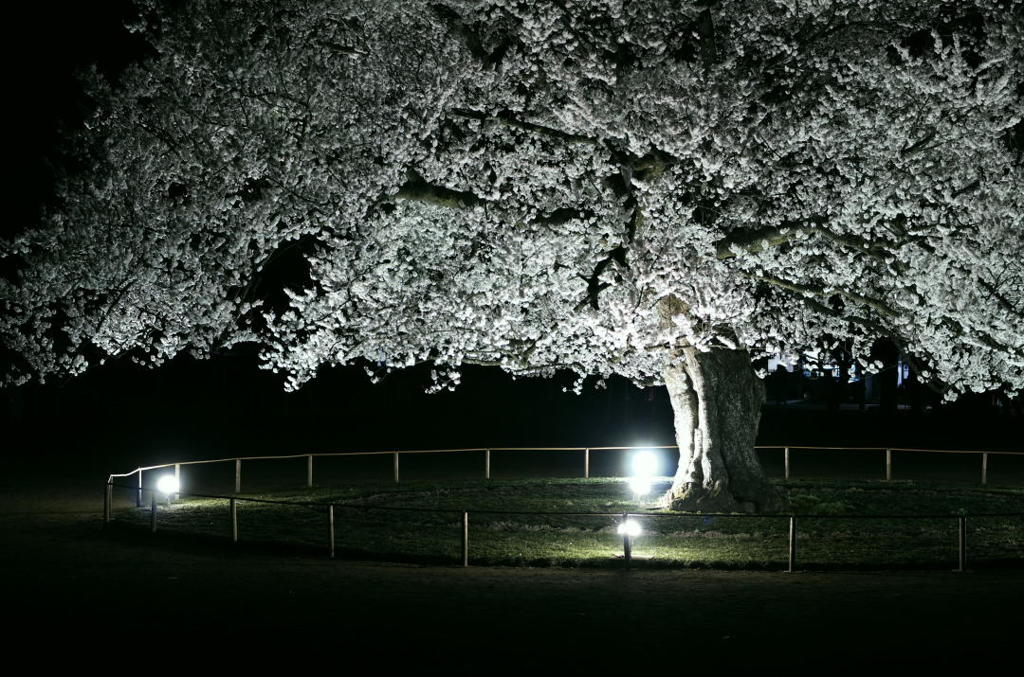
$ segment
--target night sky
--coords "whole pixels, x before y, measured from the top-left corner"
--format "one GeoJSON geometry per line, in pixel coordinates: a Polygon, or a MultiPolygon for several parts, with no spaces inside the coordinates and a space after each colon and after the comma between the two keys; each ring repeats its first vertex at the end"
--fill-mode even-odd
{"type": "Polygon", "coordinates": [[[112,75],[143,54],[145,46],[124,28],[125,19],[134,15],[132,3],[125,0],[111,0],[97,3],[60,2],[32,2],[19,7],[17,20],[4,21],[3,38],[7,122],[4,149],[8,188],[7,214],[3,222],[3,236],[9,236],[36,221],[40,207],[49,199],[56,168],[64,164],[60,141],[63,130],[78,128],[90,106],[76,79],[76,73],[94,64],[103,72],[112,75]]]}

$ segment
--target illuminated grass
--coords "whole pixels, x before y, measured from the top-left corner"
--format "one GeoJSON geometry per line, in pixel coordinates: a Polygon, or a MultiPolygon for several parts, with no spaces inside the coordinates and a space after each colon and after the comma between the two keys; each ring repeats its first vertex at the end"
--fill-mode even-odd
{"type": "MultiPolygon", "coordinates": [[[[474,564],[521,565],[615,565],[622,552],[622,539],[615,531],[622,512],[638,515],[645,533],[634,541],[635,566],[686,566],[728,568],[785,568],[788,551],[788,517],[700,516],[661,512],[653,502],[636,502],[621,479],[596,478],[387,484],[245,495],[250,498],[312,502],[313,507],[238,501],[240,541],[305,548],[323,553],[327,545],[327,504],[336,503],[336,544],[338,556],[451,564],[461,558],[461,511],[470,512],[470,558],[474,564]],[[524,512],[615,513],[611,515],[542,515],[524,512]]],[[[952,568],[957,556],[957,513],[970,515],[968,539],[971,562],[1024,562],[1024,517],[981,517],[981,513],[1024,512],[1024,491],[898,482],[829,482],[804,480],[776,482],[787,512],[815,517],[798,517],[798,565],[802,568],[852,568],[898,566],[952,568]],[[942,516],[905,519],[886,517],[859,520],[848,515],[938,515],[942,516]]],[[[231,534],[227,499],[184,499],[171,507],[161,507],[158,516],[159,532],[223,539],[231,534]]],[[[118,524],[148,525],[148,509],[127,509],[115,513],[118,524]]],[[[655,487],[657,492],[668,488],[667,479],[655,487]]]]}

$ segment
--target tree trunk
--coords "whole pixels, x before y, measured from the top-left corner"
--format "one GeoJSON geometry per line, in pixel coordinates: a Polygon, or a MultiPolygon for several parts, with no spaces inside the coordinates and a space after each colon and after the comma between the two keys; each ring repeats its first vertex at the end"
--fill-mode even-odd
{"type": "Polygon", "coordinates": [[[774,493],[764,474],[753,446],[765,393],[763,382],[754,374],[747,351],[721,349],[703,353],[686,347],[675,363],[666,369],[665,380],[675,415],[675,429],[681,460],[672,486],[665,501],[672,509],[732,512],[749,512],[774,509],[774,493]]]}

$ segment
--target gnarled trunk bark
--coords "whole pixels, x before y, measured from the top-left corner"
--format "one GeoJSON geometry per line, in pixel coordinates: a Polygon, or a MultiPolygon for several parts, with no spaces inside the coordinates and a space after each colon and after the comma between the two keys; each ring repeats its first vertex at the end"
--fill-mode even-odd
{"type": "Polygon", "coordinates": [[[666,369],[665,379],[675,416],[675,430],[680,452],[679,466],[666,501],[673,509],[688,510],[753,512],[773,509],[774,493],[764,474],[753,447],[764,397],[764,384],[753,371],[747,351],[719,349],[704,353],[685,347],[677,360],[666,369]]]}

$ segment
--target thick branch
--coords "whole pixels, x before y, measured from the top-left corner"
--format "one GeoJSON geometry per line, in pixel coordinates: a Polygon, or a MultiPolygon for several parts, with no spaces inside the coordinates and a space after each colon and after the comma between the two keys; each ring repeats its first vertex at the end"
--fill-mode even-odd
{"type": "Polygon", "coordinates": [[[518,119],[509,111],[505,110],[492,115],[487,113],[463,108],[456,108],[451,111],[455,116],[472,119],[496,121],[510,127],[521,129],[561,140],[570,143],[582,143],[594,145],[599,145],[600,141],[595,138],[564,131],[537,123],[518,119]]]}
{"type": "Polygon", "coordinates": [[[933,126],[922,138],[912,144],[901,149],[900,154],[902,157],[906,157],[921,151],[936,137],[937,133],[936,129],[933,126]]]}
{"type": "Polygon", "coordinates": [[[871,309],[886,317],[896,317],[898,313],[882,301],[874,298],[843,289],[834,289],[828,290],[820,286],[797,283],[766,275],[751,275],[754,279],[800,294],[802,298],[825,297],[837,294],[871,309]]]}
{"type": "Polygon", "coordinates": [[[979,280],[980,285],[989,293],[990,297],[994,299],[1002,309],[1010,313],[1019,317],[1024,317],[1024,312],[1014,304],[1004,295],[1000,292],[997,286],[983,280],[979,280]]]}
{"type": "Polygon", "coordinates": [[[614,157],[622,166],[627,167],[639,177],[650,178],[659,174],[677,161],[672,155],[656,148],[641,158],[616,149],[610,140],[569,132],[535,122],[519,119],[511,111],[505,110],[492,114],[465,108],[457,108],[450,111],[454,116],[485,121],[493,121],[513,128],[520,129],[572,144],[586,144],[610,151],[614,157]]]}
{"type": "Polygon", "coordinates": [[[818,233],[830,241],[871,257],[883,263],[887,262],[887,250],[876,243],[851,234],[837,234],[824,227],[820,220],[812,219],[802,224],[788,224],[784,226],[734,231],[716,244],[716,256],[722,260],[737,256],[736,248],[752,254],[759,253],[769,247],[779,246],[791,240],[799,234],[809,232],[818,233]]]}
{"type": "Polygon", "coordinates": [[[484,202],[479,197],[469,191],[458,191],[428,183],[415,173],[411,173],[409,178],[393,197],[397,199],[423,202],[449,208],[463,208],[476,205],[484,202]]]}
{"type": "Polygon", "coordinates": [[[799,227],[790,227],[782,228],[771,227],[759,229],[734,231],[716,244],[717,258],[723,260],[737,256],[736,248],[754,254],[761,252],[768,247],[781,245],[790,240],[803,229],[799,227]]]}

